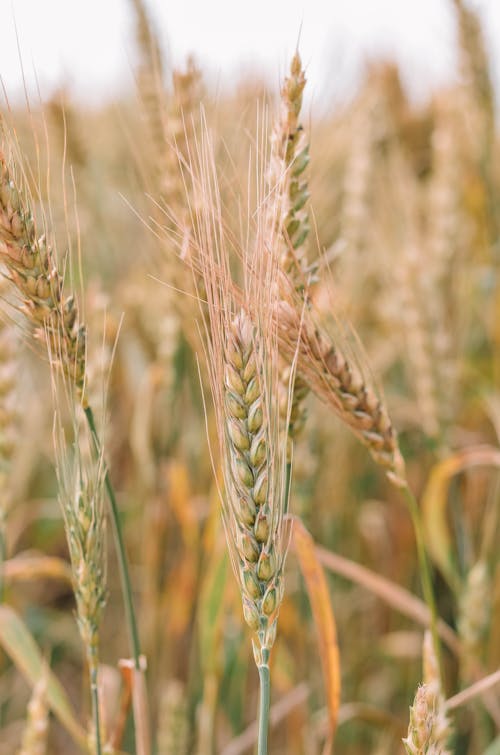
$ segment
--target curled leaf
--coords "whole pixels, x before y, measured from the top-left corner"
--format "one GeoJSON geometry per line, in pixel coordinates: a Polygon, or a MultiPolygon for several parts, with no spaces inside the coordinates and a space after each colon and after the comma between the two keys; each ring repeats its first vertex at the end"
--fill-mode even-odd
{"type": "Polygon", "coordinates": [[[478,466],[492,466],[500,468],[500,450],[490,446],[484,445],[464,449],[454,454],[433,467],[423,494],[421,503],[424,525],[426,532],[426,543],[432,558],[452,588],[458,591],[460,582],[453,556],[452,538],[446,514],[449,487],[451,479],[456,475],[468,469],[478,466]]]}

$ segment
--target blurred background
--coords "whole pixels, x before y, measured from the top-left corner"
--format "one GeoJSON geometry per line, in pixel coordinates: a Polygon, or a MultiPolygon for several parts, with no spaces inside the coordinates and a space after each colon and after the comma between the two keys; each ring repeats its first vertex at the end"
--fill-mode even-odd
{"type": "MultiPolygon", "coordinates": [[[[298,41],[309,79],[307,99],[318,102],[324,97],[347,97],[358,83],[368,60],[383,57],[395,60],[412,95],[421,97],[457,75],[457,37],[450,5],[446,0],[341,0],[326,3],[320,0],[240,3],[218,0],[209,4],[193,0],[170,4],[152,0],[148,4],[164,54],[171,65],[179,65],[188,54],[195,54],[200,65],[216,86],[229,89],[245,71],[264,75],[273,86],[277,86],[298,41]]],[[[61,0],[5,0],[2,11],[4,40],[0,53],[1,76],[10,98],[17,96],[22,86],[22,69],[31,92],[36,78],[43,97],[62,84],[87,101],[113,98],[133,86],[136,55],[133,42],[134,30],[133,15],[127,3],[117,0],[68,3],[61,0]]],[[[490,59],[492,76],[497,82],[500,72],[500,54],[497,43],[500,35],[500,9],[495,0],[474,0],[471,5],[481,18],[490,59]]]]}

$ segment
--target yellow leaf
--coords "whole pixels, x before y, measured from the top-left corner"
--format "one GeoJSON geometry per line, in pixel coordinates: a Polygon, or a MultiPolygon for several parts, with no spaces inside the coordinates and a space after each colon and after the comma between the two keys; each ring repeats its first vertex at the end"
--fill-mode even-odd
{"type": "Polygon", "coordinates": [[[179,524],[184,545],[188,548],[193,549],[197,547],[199,536],[199,521],[195,509],[195,503],[191,489],[188,468],[182,461],[171,459],[166,470],[166,485],[169,492],[169,503],[179,524]]]}
{"type": "Polygon", "coordinates": [[[470,468],[477,466],[491,466],[500,467],[500,450],[490,446],[484,445],[464,449],[454,454],[433,467],[423,494],[421,503],[424,525],[426,532],[426,543],[433,560],[449,583],[455,590],[459,589],[459,580],[454,563],[453,556],[452,538],[446,514],[449,487],[452,477],[470,468]]]}
{"type": "Polygon", "coordinates": [[[48,578],[61,580],[72,583],[72,575],[71,568],[68,562],[60,558],[47,556],[34,553],[23,553],[5,561],[3,565],[4,575],[5,580],[9,582],[19,580],[44,579],[48,578]]]}
{"type": "Polygon", "coordinates": [[[329,733],[324,752],[331,752],[337,722],[340,697],[340,687],[341,683],[339,650],[337,640],[336,624],[327,582],[322,565],[318,559],[313,539],[302,523],[298,518],[293,518],[292,542],[297,555],[308,593],[319,642],[329,717],[329,733]]]}

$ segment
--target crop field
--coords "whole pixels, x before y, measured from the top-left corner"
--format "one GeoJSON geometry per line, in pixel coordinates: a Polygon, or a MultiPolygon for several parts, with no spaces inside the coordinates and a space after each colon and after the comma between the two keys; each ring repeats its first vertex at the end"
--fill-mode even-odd
{"type": "Polygon", "coordinates": [[[135,17],[135,90],[100,105],[83,105],[69,88],[22,104],[0,97],[0,755],[246,755],[500,755],[500,148],[493,76],[479,17],[464,0],[452,0],[459,61],[454,81],[417,103],[407,94],[396,63],[372,59],[360,84],[345,102],[308,108],[307,70],[297,48],[278,87],[247,75],[231,90],[215,88],[193,57],[173,70],[163,53],[158,30],[143,0],[128,0],[135,17]]]}

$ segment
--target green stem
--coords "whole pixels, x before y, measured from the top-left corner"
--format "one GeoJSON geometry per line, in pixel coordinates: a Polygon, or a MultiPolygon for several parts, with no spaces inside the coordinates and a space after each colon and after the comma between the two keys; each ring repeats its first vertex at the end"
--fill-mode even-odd
{"type": "Polygon", "coordinates": [[[102,755],[100,723],[99,707],[98,684],[98,667],[96,659],[92,658],[90,661],[89,675],[90,673],[90,686],[93,724],[95,735],[95,751],[96,755],[102,755]]]}
{"type": "Polygon", "coordinates": [[[263,663],[258,667],[260,683],[259,721],[258,742],[258,755],[267,755],[267,745],[269,721],[270,699],[270,671],[268,663],[269,657],[269,651],[264,649],[262,652],[263,663]]]}
{"type": "Polygon", "coordinates": [[[1,512],[0,515],[0,603],[3,603],[4,599],[5,572],[6,550],[6,533],[5,512],[1,512]]]}
{"type": "Polygon", "coordinates": [[[289,509],[289,500],[291,484],[292,465],[290,461],[287,461],[286,465],[285,476],[285,495],[284,499],[285,503],[285,510],[288,511],[289,509]]]}
{"type": "MultiPolygon", "coordinates": [[[[128,631],[134,665],[137,670],[141,670],[140,659],[140,646],[135,613],[133,602],[131,583],[126,554],[122,529],[118,507],[114,490],[107,467],[105,464],[105,485],[110,504],[111,510],[117,555],[118,559],[128,631]]],[[[84,410],[86,417],[94,442],[97,453],[101,452],[100,440],[96,429],[94,417],[91,407],[87,406],[84,410]]]]}
{"type": "Polygon", "coordinates": [[[438,629],[438,615],[436,602],[432,582],[430,564],[425,545],[425,540],[420,509],[414,495],[408,486],[402,489],[412,520],[416,541],[422,587],[425,601],[428,607],[430,614],[430,627],[440,675],[441,675],[441,650],[438,629]]]}

